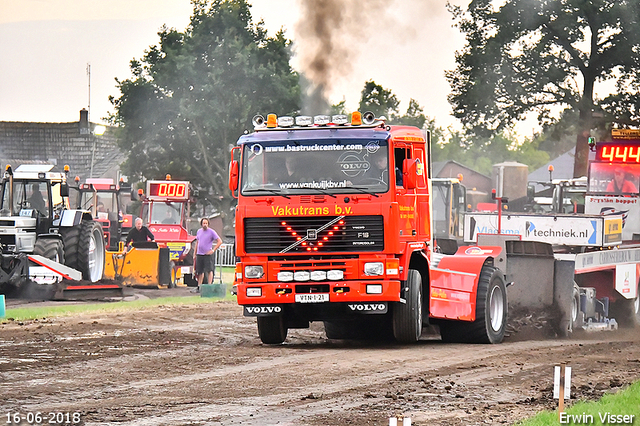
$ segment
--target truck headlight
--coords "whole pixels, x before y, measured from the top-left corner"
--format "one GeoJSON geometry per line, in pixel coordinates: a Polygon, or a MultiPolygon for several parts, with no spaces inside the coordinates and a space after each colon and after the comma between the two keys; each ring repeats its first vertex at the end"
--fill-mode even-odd
{"type": "Polygon", "coordinates": [[[244,272],[245,278],[255,279],[260,278],[264,275],[264,271],[263,266],[259,265],[247,265],[244,272]]]}
{"type": "Polygon", "coordinates": [[[369,262],[364,264],[364,274],[368,276],[379,276],[383,275],[384,271],[384,266],[383,262],[369,262]]]}
{"type": "Polygon", "coordinates": [[[307,271],[296,271],[294,274],[294,280],[297,281],[308,281],[310,278],[310,273],[307,271]]]}
{"type": "Polygon", "coordinates": [[[277,280],[283,282],[288,282],[293,281],[294,275],[292,271],[279,271],[277,275],[277,280]]]}
{"type": "Polygon", "coordinates": [[[310,275],[311,280],[315,281],[319,281],[326,280],[327,278],[327,272],[322,270],[315,270],[317,271],[312,271],[310,275]]]}
{"type": "Polygon", "coordinates": [[[327,272],[327,279],[335,281],[336,280],[342,280],[344,277],[344,272],[341,270],[330,270],[328,271],[327,272]]]}
{"type": "Polygon", "coordinates": [[[250,287],[246,289],[246,293],[247,297],[260,297],[262,292],[260,291],[262,290],[261,287],[250,287]]]}

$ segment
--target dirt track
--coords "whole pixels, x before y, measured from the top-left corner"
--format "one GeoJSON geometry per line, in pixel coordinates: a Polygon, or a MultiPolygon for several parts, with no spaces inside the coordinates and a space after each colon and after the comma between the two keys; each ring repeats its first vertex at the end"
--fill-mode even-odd
{"type": "Polygon", "coordinates": [[[137,312],[97,314],[24,322],[7,321],[0,326],[0,422],[6,423],[6,412],[80,412],[84,424],[159,425],[388,425],[388,416],[402,414],[412,417],[414,425],[459,425],[510,424],[556,404],[551,398],[552,365],[566,360],[573,368],[572,398],[593,399],[640,379],[640,334],[636,331],[601,332],[567,340],[508,341],[497,346],[445,344],[431,336],[412,346],[326,340],[322,325],[313,323],[310,330],[290,330],[286,345],[265,347],[258,338],[254,319],[242,318],[242,310],[234,302],[220,302],[209,305],[158,308],[137,312]]]}

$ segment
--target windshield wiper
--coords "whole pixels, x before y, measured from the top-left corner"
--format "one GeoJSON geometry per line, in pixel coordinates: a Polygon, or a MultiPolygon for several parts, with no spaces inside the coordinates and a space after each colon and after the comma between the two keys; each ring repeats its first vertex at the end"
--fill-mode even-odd
{"type": "Polygon", "coordinates": [[[327,191],[320,188],[303,188],[306,190],[315,190],[331,197],[336,198],[337,198],[337,196],[327,191]]]}
{"type": "Polygon", "coordinates": [[[281,190],[278,190],[266,188],[251,188],[249,189],[245,189],[241,192],[245,193],[249,192],[266,191],[271,193],[275,195],[280,195],[288,199],[291,199],[291,197],[285,194],[281,193],[281,190]]]}
{"type": "Polygon", "coordinates": [[[377,197],[379,197],[379,195],[374,192],[373,192],[370,190],[366,190],[367,187],[363,188],[358,186],[349,186],[345,188],[351,189],[355,189],[363,193],[377,197]]]}

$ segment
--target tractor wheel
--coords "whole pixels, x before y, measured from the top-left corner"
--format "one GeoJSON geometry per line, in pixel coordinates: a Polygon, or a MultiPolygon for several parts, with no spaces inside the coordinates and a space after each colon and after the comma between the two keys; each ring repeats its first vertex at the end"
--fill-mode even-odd
{"type": "MultiPolygon", "coordinates": [[[[635,299],[626,299],[621,297],[615,302],[610,305],[610,316],[616,320],[621,327],[628,328],[640,327],[640,293],[637,293],[635,299]]],[[[637,290],[640,291],[640,282],[637,290]]]]}
{"type": "Polygon", "coordinates": [[[285,325],[284,317],[280,315],[276,316],[269,316],[257,317],[258,333],[261,340],[264,344],[279,344],[285,341],[288,331],[285,325]]]}
{"type": "Polygon", "coordinates": [[[34,254],[39,255],[59,263],[64,263],[64,250],[62,242],[59,240],[53,239],[41,238],[36,241],[34,248],[34,254]]]}
{"type": "Polygon", "coordinates": [[[103,277],[105,261],[105,251],[102,227],[97,223],[93,221],[83,221],[82,223],[73,227],[59,230],[63,237],[65,259],[68,266],[78,270],[82,273],[83,279],[95,282],[99,280],[103,277]]]}
{"type": "Polygon", "coordinates": [[[476,301],[476,318],[474,322],[452,321],[443,321],[440,325],[442,340],[446,342],[487,343],[500,343],[504,337],[507,320],[507,296],[505,283],[501,271],[492,266],[485,265],[482,269],[478,282],[476,301]]]}
{"type": "Polygon", "coordinates": [[[421,335],[422,329],[422,281],[420,273],[417,270],[411,269],[408,272],[407,280],[405,285],[408,289],[405,295],[406,304],[396,303],[393,307],[393,335],[398,342],[405,343],[412,343],[418,341],[421,335]]]}

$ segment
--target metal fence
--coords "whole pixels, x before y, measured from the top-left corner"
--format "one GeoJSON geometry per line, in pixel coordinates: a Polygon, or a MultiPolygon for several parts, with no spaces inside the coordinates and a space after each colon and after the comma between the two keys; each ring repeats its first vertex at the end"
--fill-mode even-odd
{"type": "Polygon", "coordinates": [[[222,244],[216,252],[215,262],[216,266],[224,266],[235,267],[236,263],[236,259],[235,252],[233,244],[222,244]]]}

